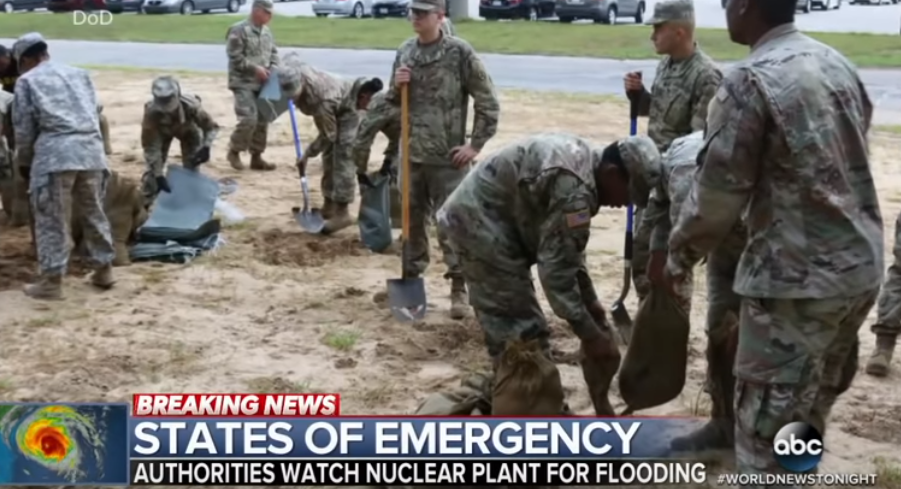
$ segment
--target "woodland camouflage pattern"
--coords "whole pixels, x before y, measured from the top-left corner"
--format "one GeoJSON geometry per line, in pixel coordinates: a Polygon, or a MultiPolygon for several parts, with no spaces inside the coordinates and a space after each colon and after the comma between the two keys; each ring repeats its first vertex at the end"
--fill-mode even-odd
{"type": "MultiPolygon", "coordinates": [[[[144,197],[137,182],[129,178],[122,176],[117,171],[112,171],[107,183],[103,206],[104,212],[109,220],[115,255],[113,266],[124,266],[130,264],[128,244],[134,233],[146,220],[148,216],[144,203],[144,197]]],[[[77,250],[83,242],[84,236],[82,213],[77,201],[73,205],[71,226],[72,232],[72,238],[77,250]]]]}
{"type": "Polygon", "coordinates": [[[193,94],[182,92],[176,87],[173,97],[178,103],[172,107],[164,107],[154,99],[145,103],[141,131],[141,143],[143,148],[145,164],[145,172],[142,177],[142,188],[148,205],[157,196],[156,177],[165,176],[165,167],[172,140],[176,138],[180,142],[182,163],[185,168],[194,169],[193,158],[202,147],[211,147],[219,131],[219,126],[204,108],[200,97],[193,94]]]}
{"type": "Polygon", "coordinates": [[[30,168],[29,190],[34,217],[35,236],[39,265],[42,275],[60,275],[65,273],[69,255],[68,217],[74,200],[83,211],[86,243],[92,261],[97,265],[110,264],[114,256],[108,221],[102,209],[102,200],[108,170],[98,118],[98,105],[93,82],[85,70],[50,61],[44,61],[18,79],[15,93],[13,120],[17,145],[17,166],[30,168]]]}
{"type": "Polygon", "coordinates": [[[323,172],[321,187],[323,197],[340,204],[348,204],[354,201],[356,185],[356,172],[352,154],[357,130],[360,120],[357,104],[359,90],[366,81],[365,77],[349,80],[334,74],[319,70],[302,61],[299,55],[292,53],[284,58],[284,67],[279,76],[283,87],[291,87],[295,104],[298,110],[305,115],[312,116],[318,132],[316,139],[306,148],[305,157],[313,158],[322,154],[323,172]]]}
{"type": "Polygon", "coordinates": [[[750,55],[731,69],[711,103],[698,177],[671,236],[668,273],[678,277],[711,251],[744,215],[748,231],[748,242],[739,263],[733,288],[742,298],[736,363],[736,445],[738,470],[743,473],[784,473],[772,454],[772,439],[787,421],[808,421],[824,432],[825,420],[842,387],[841,369],[857,345],[857,333],[876,297],[883,266],[882,219],[869,163],[867,137],[873,107],[853,65],[835,50],[799,32],[791,23],[770,30],[752,49],[750,55]]]}
{"type": "Polygon", "coordinates": [[[255,67],[261,67],[275,71],[279,65],[279,56],[272,33],[268,26],[256,27],[247,19],[234,24],[227,33],[228,79],[228,88],[233,92],[235,99],[234,108],[238,123],[230,138],[230,150],[236,152],[249,150],[257,155],[264,152],[267,144],[268,124],[261,120],[257,107],[257,96],[263,84],[256,78],[255,67]]]}
{"type": "Polygon", "coordinates": [[[358,128],[353,146],[353,161],[358,173],[365,173],[368,169],[371,148],[376,136],[380,132],[387,138],[388,144],[383,154],[385,159],[395,161],[399,154],[399,146],[401,135],[400,111],[398,107],[387,100],[387,92],[381,92],[373,96],[358,128]]]}

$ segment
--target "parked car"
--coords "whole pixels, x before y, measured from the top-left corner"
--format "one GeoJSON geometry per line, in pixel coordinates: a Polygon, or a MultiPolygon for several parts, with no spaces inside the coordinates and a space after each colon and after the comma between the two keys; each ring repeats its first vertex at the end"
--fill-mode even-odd
{"type": "Polygon", "coordinates": [[[48,0],[46,4],[48,11],[59,13],[77,11],[105,10],[107,9],[105,0],[48,0]]]}
{"type": "Polygon", "coordinates": [[[312,10],[317,17],[325,17],[331,14],[356,18],[361,18],[372,15],[372,0],[315,0],[312,6],[312,10]]]}
{"type": "Polygon", "coordinates": [[[204,13],[208,13],[213,10],[226,10],[231,13],[237,13],[246,0],[145,0],[143,7],[144,14],[160,14],[179,13],[183,15],[190,15],[198,11],[204,13]]]}
{"type": "Polygon", "coordinates": [[[15,11],[23,10],[32,11],[36,9],[41,9],[46,7],[46,0],[0,0],[0,11],[7,13],[11,13],[15,11]]]}
{"type": "Polygon", "coordinates": [[[124,12],[134,12],[143,13],[143,5],[145,0],[106,0],[108,9],[111,13],[118,14],[124,12]]]}
{"type": "Polygon", "coordinates": [[[865,4],[869,5],[873,4],[878,5],[882,5],[883,3],[898,4],[900,0],[851,0],[851,5],[860,4],[865,4]]]}
{"type": "Polygon", "coordinates": [[[479,7],[479,16],[487,20],[510,19],[524,19],[535,21],[541,18],[555,17],[555,5],[554,0],[481,0],[479,7]]]}
{"type": "Polygon", "coordinates": [[[617,24],[619,18],[633,18],[635,23],[642,23],[646,7],[645,0],[556,0],[556,14],[560,22],[569,23],[578,19],[589,19],[595,22],[613,25],[617,24]]]}
{"type": "Polygon", "coordinates": [[[372,6],[373,16],[377,18],[392,17],[401,17],[403,18],[408,16],[410,0],[374,0],[372,6]]]}

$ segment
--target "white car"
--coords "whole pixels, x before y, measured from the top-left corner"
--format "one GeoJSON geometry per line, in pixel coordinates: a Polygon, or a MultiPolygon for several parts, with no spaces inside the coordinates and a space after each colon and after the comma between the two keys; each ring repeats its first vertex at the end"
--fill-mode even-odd
{"type": "Polygon", "coordinates": [[[325,17],[331,14],[357,18],[361,18],[372,15],[372,0],[315,0],[312,6],[312,10],[317,17],[325,17]]]}

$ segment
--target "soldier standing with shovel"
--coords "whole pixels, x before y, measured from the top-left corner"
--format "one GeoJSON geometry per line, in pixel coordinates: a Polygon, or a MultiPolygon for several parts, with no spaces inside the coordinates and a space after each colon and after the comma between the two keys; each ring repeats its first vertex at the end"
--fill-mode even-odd
{"type": "MultiPolygon", "coordinates": [[[[417,36],[406,41],[398,48],[392,76],[390,100],[399,105],[402,86],[408,85],[409,94],[410,144],[410,234],[404,261],[404,278],[415,278],[422,275],[430,262],[427,229],[433,209],[439,208],[467,174],[473,160],[496,132],[500,109],[493,83],[482,62],[470,44],[462,39],[445,35],[441,29],[446,9],[444,0],[418,0],[411,3],[411,19],[417,36]],[[466,124],[469,96],[474,100],[474,120],[471,138],[466,143],[466,124]]],[[[465,283],[458,262],[443,233],[439,230],[438,236],[448,270],[444,277],[451,279],[451,318],[462,319],[468,311],[465,283]]]]}

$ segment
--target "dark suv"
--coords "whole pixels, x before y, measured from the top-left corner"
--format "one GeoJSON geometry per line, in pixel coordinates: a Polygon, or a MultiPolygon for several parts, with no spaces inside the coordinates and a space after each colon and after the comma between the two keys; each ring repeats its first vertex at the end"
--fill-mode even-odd
{"type": "Polygon", "coordinates": [[[479,7],[479,16],[487,20],[510,19],[526,19],[534,21],[543,18],[555,17],[555,5],[554,0],[481,0],[479,7]]]}

